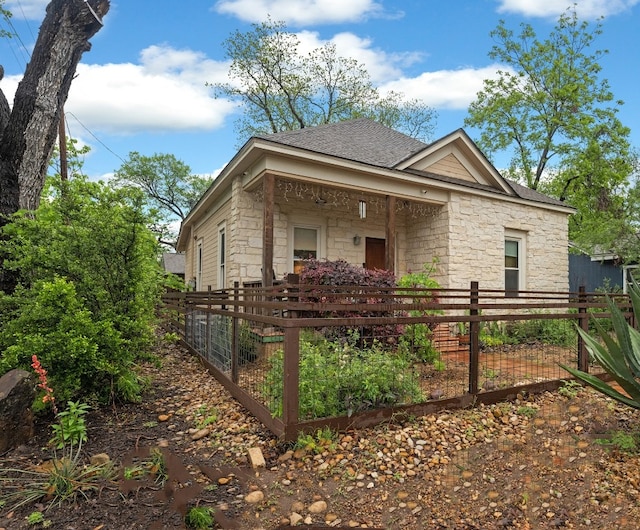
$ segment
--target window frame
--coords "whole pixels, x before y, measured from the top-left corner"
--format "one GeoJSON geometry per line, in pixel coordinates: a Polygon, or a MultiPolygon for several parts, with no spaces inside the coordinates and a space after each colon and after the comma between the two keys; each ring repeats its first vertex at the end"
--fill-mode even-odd
{"type": "Polygon", "coordinates": [[[197,291],[202,291],[202,281],[204,262],[204,249],[203,238],[199,238],[196,242],[195,251],[195,278],[196,282],[195,289],[197,291]]]}
{"type": "Polygon", "coordinates": [[[316,231],[316,259],[323,259],[326,255],[326,249],[324,243],[324,236],[325,228],[323,222],[308,222],[310,221],[300,222],[294,221],[290,223],[289,228],[287,251],[287,263],[288,269],[292,272],[294,272],[296,263],[304,260],[295,259],[294,253],[295,249],[295,232],[296,228],[314,230],[316,231]]]}
{"type": "Polygon", "coordinates": [[[506,229],[504,235],[503,261],[505,297],[518,297],[520,292],[526,290],[526,233],[514,230],[506,229]],[[506,260],[507,242],[515,242],[517,245],[517,258],[518,262],[516,267],[507,267],[506,260]],[[507,289],[507,271],[517,271],[517,290],[507,289]]]}
{"type": "Polygon", "coordinates": [[[227,245],[226,223],[223,223],[218,226],[218,267],[217,284],[219,289],[224,289],[226,286],[226,280],[227,276],[226,273],[227,251],[228,243],[227,245]]]}

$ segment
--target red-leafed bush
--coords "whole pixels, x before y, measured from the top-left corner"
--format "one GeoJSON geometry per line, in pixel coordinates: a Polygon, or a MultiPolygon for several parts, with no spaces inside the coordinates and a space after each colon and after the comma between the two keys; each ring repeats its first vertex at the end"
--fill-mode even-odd
{"type": "MultiPolygon", "coordinates": [[[[360,310],[352,306],[358,304],[393,303],[396,285],[396,277],[391,271],[378,269],[371,270],[351,264],[343,260],[330,261],[326,260],[308,260],[300,275],[300,285],[318,287],[306,290],[303,286],[300,301],[327,304],[337,304],[344,305],[344,309],[340,309],[307,311],[302,316],[312,318],[324,318],[331,319],[361,317],[392,317],[394,313],[388,310],[360,310]]],[[[362,342],[372,342],[375,338],[383,344],[395,345],[403,330],[402,325],[373,325],[361,327],[358,331],[362,342]]],[[[346,326],[327,326],[321,331],[326,338],[346,337],[350,328],[346,326]]]]}

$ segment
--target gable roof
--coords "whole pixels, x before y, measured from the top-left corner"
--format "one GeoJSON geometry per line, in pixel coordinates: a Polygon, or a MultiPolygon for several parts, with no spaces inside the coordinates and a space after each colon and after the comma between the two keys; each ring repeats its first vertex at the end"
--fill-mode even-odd
{"type": "Polygon", "coordinates": [[[255,138],[312,152],[383,168],[397,170],[475,189],[513,196],[523,199],[554,206],[571,207],[563,202],[538,192],[509,179],[504,178],[479,149],[463,129],[459,129],[429,144],[423,142],[367,118],[359,118],[351,120],[265,135],[259,135],[255,138]],[[414,168],[415,164],[442,148],[455,142],[465,149],[485,167],[488,178],[485,182],[473,182],[414,168]]]}

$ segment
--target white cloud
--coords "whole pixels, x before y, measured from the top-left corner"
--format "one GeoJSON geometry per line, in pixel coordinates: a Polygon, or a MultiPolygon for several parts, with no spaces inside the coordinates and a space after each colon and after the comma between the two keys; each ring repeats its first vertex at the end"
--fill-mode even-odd
{"type": "Polygon", "coordinates": [[[289,24],[300,25],[331,23],[355,22],[370,16],[381,15],[383,10],[381,4],[371,0],[310,0],[303,2],[299,0],[219,0],[213,7],[218,13],[232,15],[242,20],[255,23],[263,22],[269,15],[274,20],[287,22],[289,24]]]}
{"type": "Polygon", "coordinates": [[[640,0],[566,0],[563,2],[556,0],[499,0],[498,12],[503,13],[511,13],[534,17],[549,18],[556,18],[575,4],[576,12],[580,18],[589,19],[594,19],[603,16],[609,16],[618,14],[628,10],[639,2],[640,0]]]}
{"type": "Polygon", "coordinates": [[[5,7],[12,12],[13,16],[23,18],[30,20],[35,20],[39,21],[43,19],[45,15],[46,7],[50,0],[7,0],[5,7]]]}
{"type": "Polygon", "coordinates": [[[380,88],[383,93],[391,90],[403,93],[409,99],[417,99],[436,109],[444,109],[457,110],[466,109],[483,87],[483,80],[497,77],[497,70],[505,71],[505,68],[498,65],[491,65],[486,67],[477,69],[469,68],[464,68],[456,70],[443,70],[423,73],[415,78],[401,78],[384,84],[380,88]]]}
{"type": "Polygon", "coordinates": [[[212,130],[222,126],[225,118],[235,110],[234,104],[226,100],[213,98],[212,90],[204,83],[225,81],[228,65],[208,59],[203,54],[189,50],[176,50],[167,46],[151,46],[140,53],[140,65],[131,63],[96,65],[79,64],[68,98],[66,109],[74,114],[87,128],[118,134],[146,132],[197,131],[212,130]]]}
{"type": "Polygon", "coordinates": [[[376,84],[401,76],[404,67],[414,64],[424,58],[425,54],[417,52],[388,53],[378,48],[373,48],[371,39],[362,38],[352,33],[346,32],[336,34],[329,40],[321,40],[317,32],[303,31],[297,34],[300,41],[299,51],[304,54],[329,42],[335,44],[338,56],[353,58],[364,65],[369,74],[372,81],[376,84]]]}

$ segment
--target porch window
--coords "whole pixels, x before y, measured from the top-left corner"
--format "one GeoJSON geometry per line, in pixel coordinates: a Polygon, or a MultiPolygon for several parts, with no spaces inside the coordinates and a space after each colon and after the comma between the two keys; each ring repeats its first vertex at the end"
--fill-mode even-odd
{"type": "Polygon", "coordinates": [[[225,225],[221,225],[218,230],[218,289],[224,289],[226,286],[226,229],[225,225]]]}
{"type": "Polygon", "coordinates": [[[505,234],[504,248],[505,286],[506,296],[517,297],[519,291],[523,289],[524,285],[524,235],[509,231],[505,234]]]}
{"type": "Polygon", "coordinates": [[[293,231],[293,272],[299,274],[304,266],[306,260],[318,258],[319,242],[319,229],[315,227],[306,227],[294,226],[293,231]]]}

